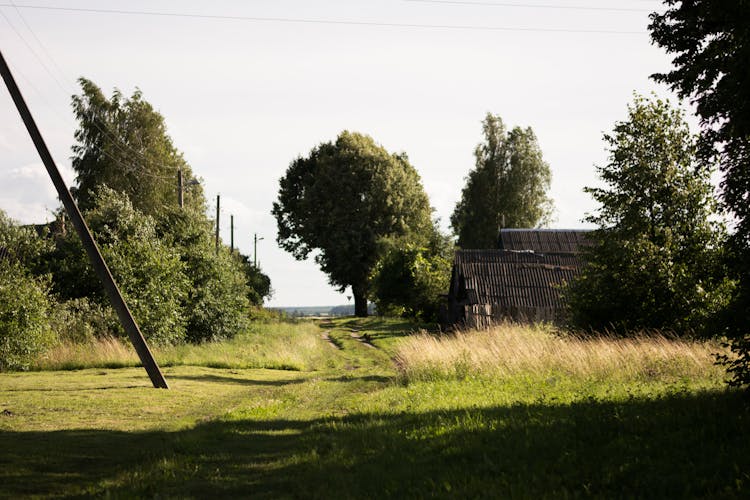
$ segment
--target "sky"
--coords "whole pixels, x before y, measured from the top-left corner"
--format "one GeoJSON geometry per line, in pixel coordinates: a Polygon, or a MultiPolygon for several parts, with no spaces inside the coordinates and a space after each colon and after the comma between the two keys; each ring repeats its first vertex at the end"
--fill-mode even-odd
{"type": "MultiPolygon", "coordinates": [[[[278,192],[278,183],[292,160],[347,130],[369,134],[390,152],[406,152],[417,171],[445,232],[468,173],[474,166],[473,150],[482,139],[480,122],[488,112],[501,116],[507,126],[532,127],[552,173],[551,195],[556,206],[554,228],[581,228],[585,214],[597,208],[582,188],[597,185],[595,165],[603,165],[608,157],[601,136],[625,117],[634,92],[678,99],[648,76],[670,69],[670,58],[650,41],[647,30],[649,12],[662,9],[659,2],[646,0],[496,0],[254,0],[172,1],[0,0],[0,45],[55,160],[71,187],[76,179],[69,163],[76,127],[69,98],[78,92],[76,79],[82,76],[95,82],[109,96],[116,87],[128,96],[137,88],[164,117],[171,137],[202,182],[213,215],[217,193],[221,195],[222,238],[229,242],[229,215],[235,216],[235,244],[244,254],[253,254],[253,235],[258,234],[257,257],[263,271],[271,277],[274,294],[268,306],[345,305],[351,293],[334,290],[312,260],[299,262],[276,245],[276,223],[270,212],[278,192]]],[[[0,208],[21,224],[49,221],[60,202],[6,90],[0,91],[0,208]]]]}

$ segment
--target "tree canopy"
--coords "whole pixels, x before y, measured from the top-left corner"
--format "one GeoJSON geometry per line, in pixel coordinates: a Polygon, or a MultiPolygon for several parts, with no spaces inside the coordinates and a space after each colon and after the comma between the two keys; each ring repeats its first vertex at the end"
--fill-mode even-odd
{"type": "Polygon", "coordinates": [[[628,110],[628,119],[615,124],[613,133],[603,136],[609,151],[609,162],[596,170],[606,187],[586,189],[600,205],[597,213],[588,216],[586,220],[599,226],[591,235],[592,247],[588,250],[581,276],[572,285],[568,293],[572,319],[576,326],[601,330],[613,328],[621,333],[656,328],[682,333],[701,332],[727,304],[733,284],[725,279],[721,264],[720,251],[724,233],[721,226],[716,222],[709,165],[696,159],[696,142],[680,112],[662,100],[649,100],[638,96],[628,110]]]}
{"type": "Polygon", "coordinates": [[[739,279],[739,285],[728,324],[736,358],[728,364],[737,385],[750,385],[750,334],[746,320],[750,304],[750,73],[747,68],[750,57],[750,10],[746,1],[730,2],[719,0],[696,0],[688,1],[666,0],[667,9],[663,14],[652,13],[650,29],[652,40],[673,56],[673,70],[653,76],[656,80],[667,84],[683,98],[690,98],[702,123],[702,154],[718,158],[720,168],[724,175],[722,186],[722,199],[726,208],[733,214],[736,229],[731,239],[734,273],[739,279]]]}
{"type": "MultiPolygon", "coordinates": [[[[136,90],[130,98],[125,98],[117,88],[110,99],[106,98],[99,87],[89,80],[80,78],[82,93],[73,97],[73,108],[80,127],[75,133],[77,144],[73,146],[73,157],[72,166],[76,173],[77,187],[73,190],[80,208],[85,209],[91,208],[93,192],[99,187],[105,185],[128,196],[136,209],[150,215],[155,215],[163,206],[177,204],[177,171],[182,170],[186,186],[193,177],[192,171],[180,152],[176,149],[167,133],[163,117],[144,99],[141,90],[136,90]]],[[[206,204],[200,184],[192,184],[185,191],[185,205],[203,210],[206,204]]]]}
{"type": "Polygon", "coordinates": [[[422,237],[429,234],[431,227],[431,209],[417,172],[410,164],[405,154],[391,154],[367,135],[345,131],[333,142],[323,143],[313,149],[307,157],[300,157],[292,161],[280,183],[279,195],[271,210],[277,221],[279,245],[301,261],[315,251],[315,260],[327,275],[331,284],[342,290],[350,285],[355,299],[355,313],[360,316],[367,316],[367,297],[371,272],[380,257],[378,241],[385,237],[422,237]]]}
{"type": "Polygon", "coordinates": [[[497,244],[497,233],[499,227],[524,228],[535,227],[549,222],[552,212],[552,201],[547,195],[551,180],[549,165],[544,160],[535,135],[531,128],[516,127],[508,131],[499,116],[488,113],[483,122],[484,141],[477,146],[474,153],[476,160],[475,169],[468,174],[460,200],[457,204],[451,217],[451,225],[458,238],[458,246],[465,248],[495,248],[497,244]]]}

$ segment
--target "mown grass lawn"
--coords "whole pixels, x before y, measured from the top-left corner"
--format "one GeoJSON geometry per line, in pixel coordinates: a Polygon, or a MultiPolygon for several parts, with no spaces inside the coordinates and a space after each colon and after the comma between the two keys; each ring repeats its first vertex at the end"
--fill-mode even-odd
{"type": "Polygon", "coordinates": [[[300,326],[300,342],[309,350],[312,337],[320,344],[314,363],[297,370],[228,368],[183,364],[164,368],[171,390],[152,390],[143,369],[129,367],[0,374],[0,495],[5,497],[38,496],[336,498],[429,497],[729,497],[747,497],[750,486],[750,405],[742,393],[726,390],[716,371],[663,379],[599,380],[517,374],[511,377],[464,376],[409,380],[398,374],[393,360],[410,325],[396,321],[346,319],[312,328],[300,326]],[[376,349],[353,338],[365,334],[376,349]],[[320,337],[328,331],[332,344],[320,337]]]}

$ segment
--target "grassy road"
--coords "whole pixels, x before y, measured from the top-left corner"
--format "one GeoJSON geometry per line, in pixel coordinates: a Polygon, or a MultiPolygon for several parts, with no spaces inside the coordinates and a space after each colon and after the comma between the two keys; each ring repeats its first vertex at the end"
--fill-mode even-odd
{"type": "Polygon", "coordinates": [[[750,487],[750,409],[740,393],[724,391],[720,380],[700,379],[638,381],[627,384],[573,379],[518,377],[505,379],[473,378],[404,382],[391,361],[409,326],[395,322],[340,320],[304,331],[322,345],[314,365],[305,371],[231,368],[185,365],[164,368],[172,390],[153,390],[141,368],[46,371],[0,375],[0,495],[5,497],[40,496],[330,498],[437,497],[730,497],[746,497],[750,487]],[[353,338],[365,334],[375,348],[353,338]]]}

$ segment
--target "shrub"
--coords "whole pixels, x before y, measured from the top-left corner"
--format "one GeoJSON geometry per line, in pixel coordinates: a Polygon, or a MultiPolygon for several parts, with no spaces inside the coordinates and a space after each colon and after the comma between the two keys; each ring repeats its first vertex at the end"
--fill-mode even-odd
{"type": "Polygon", "coordinates": [[[21,266],[6,259],[0,261],[0,370],[25,370],[36,357],[52,344],[54,339],[48,318],[49,302],[48,294],[49,284],[47,279],[33,277],[21,266]]]}
{"type": "Polygon", "coordinates": [[[248,285],[243,263],[224,248],[217,254],[213,237],[211,223],[202,212],[195,210],[166,208],[158,218],[157,233],[164,243],[177,251],[184,266],[189,289],[183,300],[183,304],[186,323],[186,339],[192,342],[210,341],[230,338],[246,328],[248,323],[251,289],[248,285]]]}
{"type": "Polygon", "coordinates": [[[84,297],[65,301],[54,304],[50,316],[51,326],[60,342],[85,343],[97,338],[104,338],[114,336],[118,330],[119,323],[115,313],[110,306],[97,303],[84,297]]]}
{"type": "Polygon", "coordinates": [[[386,249],[373,274],[371,285],[373,299],[380,314],[410,317],[424,321],[437,321],[441,304],[441,295],[447,293],[450,278],[453,244],[436,230],[426,246],[420,246],[413,243],[395,242],[382,242],[386,249]]]}
{"type": "Polygon", "coordinates": [[[10,219],[4,211],[0,210],[0,248],[4,248],[12,260],[20,264],[28,270],[37,269],[40,265],[43,258],[52,248],[52,242],[48,238],[40,237],[32,227],[26,226],[20,226],[10,219]]]}
{"type": "MultiPolygon", "coordinates": [[[[185,340],[185,319],[182,305],[187,294],[188,283],[184,265],[177,250],[158,239],[154,218],[137,211],[125,195],[104,187],[96,191],[95,206],[84,214],[105,259],[142,332],[148,341],[160,344],[176,343],[185,340]]],[[[58,239],[56,249],[48,261],[53,276],[55,289],[63,299],[76,299],[86,297],[100,306],[108,305],[108,300],[89,263],[78,236],[71,230],[67,235],[58,239]]],[[[119,325],[116,330],[118,335],[125,336],[119,325]]]]}

